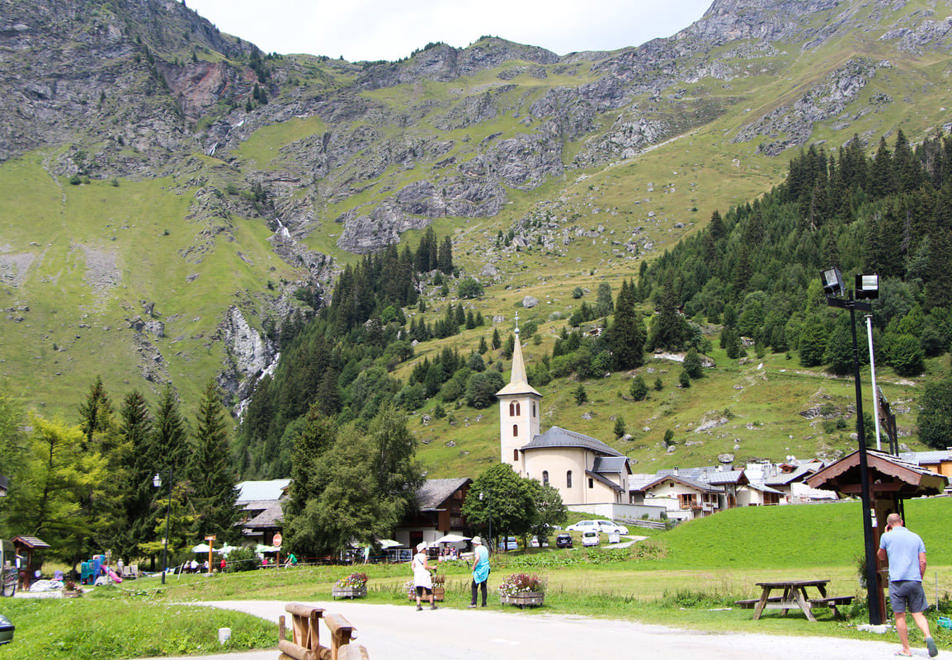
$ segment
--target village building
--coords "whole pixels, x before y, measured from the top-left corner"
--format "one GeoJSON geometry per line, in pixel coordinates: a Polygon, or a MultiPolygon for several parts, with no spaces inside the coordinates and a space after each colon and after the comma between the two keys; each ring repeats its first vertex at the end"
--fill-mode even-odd
{"type": "Polygon", "coordinates": [[[631,504],[629,478],[632,473],[628,457],[601,441],[584,434],[555,426],[541,432],[541,394],[528,383],[519,332],[516,328],[510,381],[496,394],[500,408],[500,461],[509,465],[520,476],[533,478],[558,490],[563,502],[569,509],[603,515],[615,519],[633,520],[647,514],[657,517],[657,511],[631,504]]]}
{"type": "Polygon", "coordinates": [[[244,481],[237,484],[239,492],[236,505],[242,512],[239,523],[242,533],[242,545],[261,546],[271,546],[275,535],[280,532],[283,526],[283,503],[287,497],[287,492],[291,479],[274,479],[270,480],[244,481]]]}

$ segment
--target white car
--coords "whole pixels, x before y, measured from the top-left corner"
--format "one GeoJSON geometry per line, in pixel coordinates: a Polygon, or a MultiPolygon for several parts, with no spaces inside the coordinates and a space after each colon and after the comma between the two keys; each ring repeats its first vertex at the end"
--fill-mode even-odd
{"type": "Polygon", "coordinates": [[[598,531],[598,521],[592,520],[582,520],[566,527],[566,531],[574,531],[583,532],[587,530],[594,530],[598,531]]]}
{"type": "Polygon", "coordinates": [[[581,533],[583,547],[588,546],[595,546],[599,545],[599,533],[594,529],[587,529],[581,533]]]}
{"type": "Polygon", "coordinates": [[[614,522],[605,520],[598,520],[597,524],[600,531],[607,534],[629,535],[629,532],[628,528],[622,525],[615,524],[614,522]]]}

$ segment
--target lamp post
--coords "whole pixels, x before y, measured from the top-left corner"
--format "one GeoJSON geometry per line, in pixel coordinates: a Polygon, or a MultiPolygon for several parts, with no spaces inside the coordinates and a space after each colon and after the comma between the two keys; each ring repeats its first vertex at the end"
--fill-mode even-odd
{"type": "Polygon", "coordinates": [[[849,309],[853,349],[853,359],[859,454],[859,459],[865,552],[865,570],[869,619],[870,624],[877,625],[884,623],[878,591],[876,550],[873,535],[871,509],[871,495],[864,427],[860,378],[859,355],[855,319],[855,309],[871,312],[871,304],[869,300],[878,296],[878,275],[856,275],[855,298],[852,292],[847,298],[843,298],[846,292],[842,276],[838,268],[831,268],[820,272],[828,306],[849,309]]]}
{"type": "MultiPolygon", "coordinates": [[[[494,544],[492,534],[492,520],[491,497],[491,492],[487,490],[485,493],[487,501],[488,512],[489,548],[488,548],[491,553],[494,549],[494,544]]],[[[485,494],[481,491],[479,495],[479,500],[482,501],[485,494]]]]}
{"type": "MultiPolygon", "coordinates": [[[[173,469],[170,464],[169,469],[168,483],[169,489],[167,505],[166,528],[163,549],[162,569],[161,582],[164,586],[166,582],[167,558],[167,554],[169,538],[171,501],[172,497],[173,469]]],[[[156,473],[153,479],[153,485],[157,488],[161,487],[162,483],[160,474],[156,473]]]]}

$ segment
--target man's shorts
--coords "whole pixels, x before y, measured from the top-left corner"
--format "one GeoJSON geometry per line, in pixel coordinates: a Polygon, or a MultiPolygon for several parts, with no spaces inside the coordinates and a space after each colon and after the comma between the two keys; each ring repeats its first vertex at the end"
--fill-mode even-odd
{"type": "Polygon", "coordinates": [[[896,613],[921,613],[928,607],[921,581],[905,580],[900,581],[891,581],[889,584],[889,594],[893,612],[896,613]]]}
{"type": "Polygon", "coordinates": [[[418,597],[423,596],[424,592],[428,595],[432,593],[432,589],[430,588],[417,585],[416,588],[416,593],[418,597]]]}

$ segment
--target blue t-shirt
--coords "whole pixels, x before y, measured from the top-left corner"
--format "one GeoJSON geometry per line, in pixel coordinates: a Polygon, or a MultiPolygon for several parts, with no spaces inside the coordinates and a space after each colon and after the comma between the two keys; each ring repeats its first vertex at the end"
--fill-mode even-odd
{"type": "Polygon", "coordinates": [[[889,581],[917,581],[921,582],[922,578],[919,565],[919,553],[925,553],[925,547],[921,537],[902,526],[898,526],[882,535],[880,541],[880,548],[886,550],[889,566],[889,581]]]}

